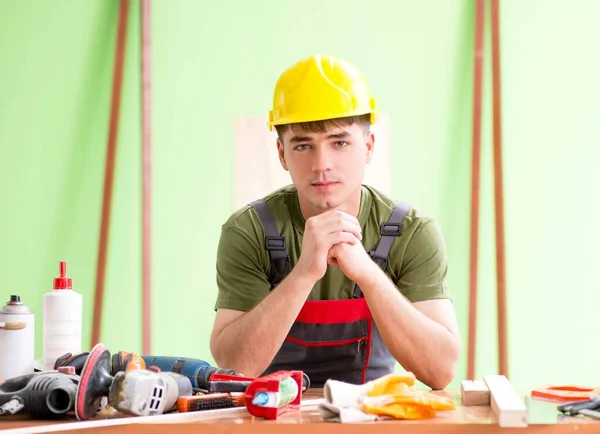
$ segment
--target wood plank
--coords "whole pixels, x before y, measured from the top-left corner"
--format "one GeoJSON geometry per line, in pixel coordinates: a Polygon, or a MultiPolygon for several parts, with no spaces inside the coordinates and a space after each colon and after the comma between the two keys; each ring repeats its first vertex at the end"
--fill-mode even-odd
{"type": "Polygon", "coordinates": [[[485,382],[481,380],[466,380],[461,382],[461,397],[462,405],[467,406],[490,406],[490,392],[485,382]]]}
{"type": "MultiPolygon", "coordinates": [[[[213,410],[178,413],[173,413],[151,416],[131,416],[89,421],[82,421],[25,427],[21,428],[2,430],[2,434],[31,434],[80,430],[137,424],[178,424],[208,422],[213,422],[223,419],[230,419],[236,416],[248,414],[246,407],[239,407],[213,410]]],[[[325,399],[309,399],[302,401],[300,408],[316,407],[325,399]]]]}
{"type": "Polygon", "coordinates": [[[522,400],[510,384],[507,378],[503,375],[489,375],[484,377],[484,381],[490,392],[490,401],[492,410],[496,416],[498,423],[500,427],[528,427],[528,409],[522,400]]]}

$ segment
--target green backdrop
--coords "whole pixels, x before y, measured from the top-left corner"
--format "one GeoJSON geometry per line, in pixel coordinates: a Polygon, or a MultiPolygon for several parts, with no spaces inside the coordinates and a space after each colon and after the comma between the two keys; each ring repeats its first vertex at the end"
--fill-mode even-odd
{"type": "MultiPolygon", "coordinates": [[[[473,2],[462,0],[420,1],[374,0],[368,5],[358,0],[246,1],[153,1],[152,13],[153,73],[153,353],[204,358],[212,362],[208,347],[215,295],[214,261],[220,226],[233,210],[233,120],[238,115],[265,115],[270,106],[273,84],[281,71],[299,58],[317,51],[346,58],[364,70],[379,104],[392,118],[392,195],[415,204],[438,220],[444,232],[451,261],[449,277],[465,345],[455,385],[466,373],[472,97],[473,2]]],[[[600,290],[597,269],[600,234],[599,175],[595,165],[600,157],[600,59],[597,55],[599,2],[595,1],[502,0],[501,5],[503,116],[510,377],[517,385],[536,386],[548,382],[597,383],[600,290]]],[[[0,0],[0,183],[3,192],[0,225],[1,303],[17,292],[37,314],[36,357],[41,357],[41,294],[51,289],[60,260],[66,260],[76,290],[84,294],[84,350],[89,348],[118,1],[18,1],[0,0]]],[[[102,340],[111,350],[141,351],[141,179],[139,2],[131,2],[109,249],[102,340]]],[[[484,103],[477,376],[497,372],[493,193],[491,149],[490,56],[487,50],[484,103]]]]}

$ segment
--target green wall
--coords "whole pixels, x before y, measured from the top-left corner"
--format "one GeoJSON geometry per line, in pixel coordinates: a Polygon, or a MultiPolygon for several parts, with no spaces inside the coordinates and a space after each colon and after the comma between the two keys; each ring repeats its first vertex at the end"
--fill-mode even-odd
{"type": "MultiPolygon", "coordinates": [[[[153,1],[153,9],[153,315],[153,353],[212,359],[208,347],[215,295],[214,262],[220,226],[233,210],[233,119],[239,115],[266,115],[275,81],[282,70],[299,58],[315,52],[334,54],[356,63],[368,78],[380,105],[392,118],[392,177],[394,197],[410,201],[438,220],[444,232],[451,261],[449,278],[465,343],[456,383],[465,376],[466,367],[473,27],[473,1],[374,1],[368,8],[363,1],[153,1]]],[[[600,4],[592,1],[507,1],[501,2],[507,266],[511,379],[520,385],[535,386],[548,382],[592,382],[600,357],[592,348],[600,330],[595,307],[600,301],[595,265],[600,234],[600,208],[595,190],[600,181],[594,166],[600,155],[597,145],[600,139],[600,62],[594,42],[600,35],[594,19],[600,12],[600,4]]],[[[3,203],[0,260],[4,276],[0,302],[17,291],[37,314],[37,357],[41,357],[41,295],[50,289],[60,260],[66,260],[77,290],[84,294],[84,349],[89,347],[118,2],[103,0],[42,2],[0,0],[0,179],[3,203]]],[[[140,153],[139,2],[131,2],[108,260],[102,340],[111,350],[141,351],[140,153]]],[[[484,108],[477,376],[496,372],[494,222],[491,147],[490,68],[487,64],[484,108]]]]}

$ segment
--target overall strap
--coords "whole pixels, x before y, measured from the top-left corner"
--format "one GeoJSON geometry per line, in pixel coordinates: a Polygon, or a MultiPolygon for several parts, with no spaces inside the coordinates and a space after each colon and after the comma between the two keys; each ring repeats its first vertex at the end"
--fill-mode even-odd
{"type": "MultiPolygon", "coordinates": [[[[411,208],[410,204],[403,202],[398,202],[394,208],[390,216],[386,222],[381,223],[380,230],[381,238],[375,250],[370,252],[369,253],[373,261],[385,272],[387,268],[389,252],[396,237],[401,236],[402,232],[402,223],[406,215],[411,208]]],[[[353,298],[360,298],[363,296],[361,290],[357,284],[355,286],[353,298]]]]}
{"type": "Polygon", "coordinates": [[[259,199],[249,204],[256,210],[264,228],[265,236],[265,247],[269,253],[271,265],[271,273],[268,279],[272,290],[287,276],[290,271],[290,261],[285,240],[280,234],[273,216],[265,200],[259,199]]]}

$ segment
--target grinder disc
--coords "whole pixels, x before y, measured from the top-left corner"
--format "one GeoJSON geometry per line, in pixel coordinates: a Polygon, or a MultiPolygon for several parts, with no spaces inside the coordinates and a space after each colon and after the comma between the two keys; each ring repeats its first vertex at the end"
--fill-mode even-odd
{"type": "Polygon", "coordinates": [[[97,413],[101,398],[109,395],[109,389],[113,379],[110,369],[110,353],[106,347],[99,343],[93,347],[89,354],[81,373],[76,395],[75,413],[78,420],[86,420],[91,418],[97,413]]]}

